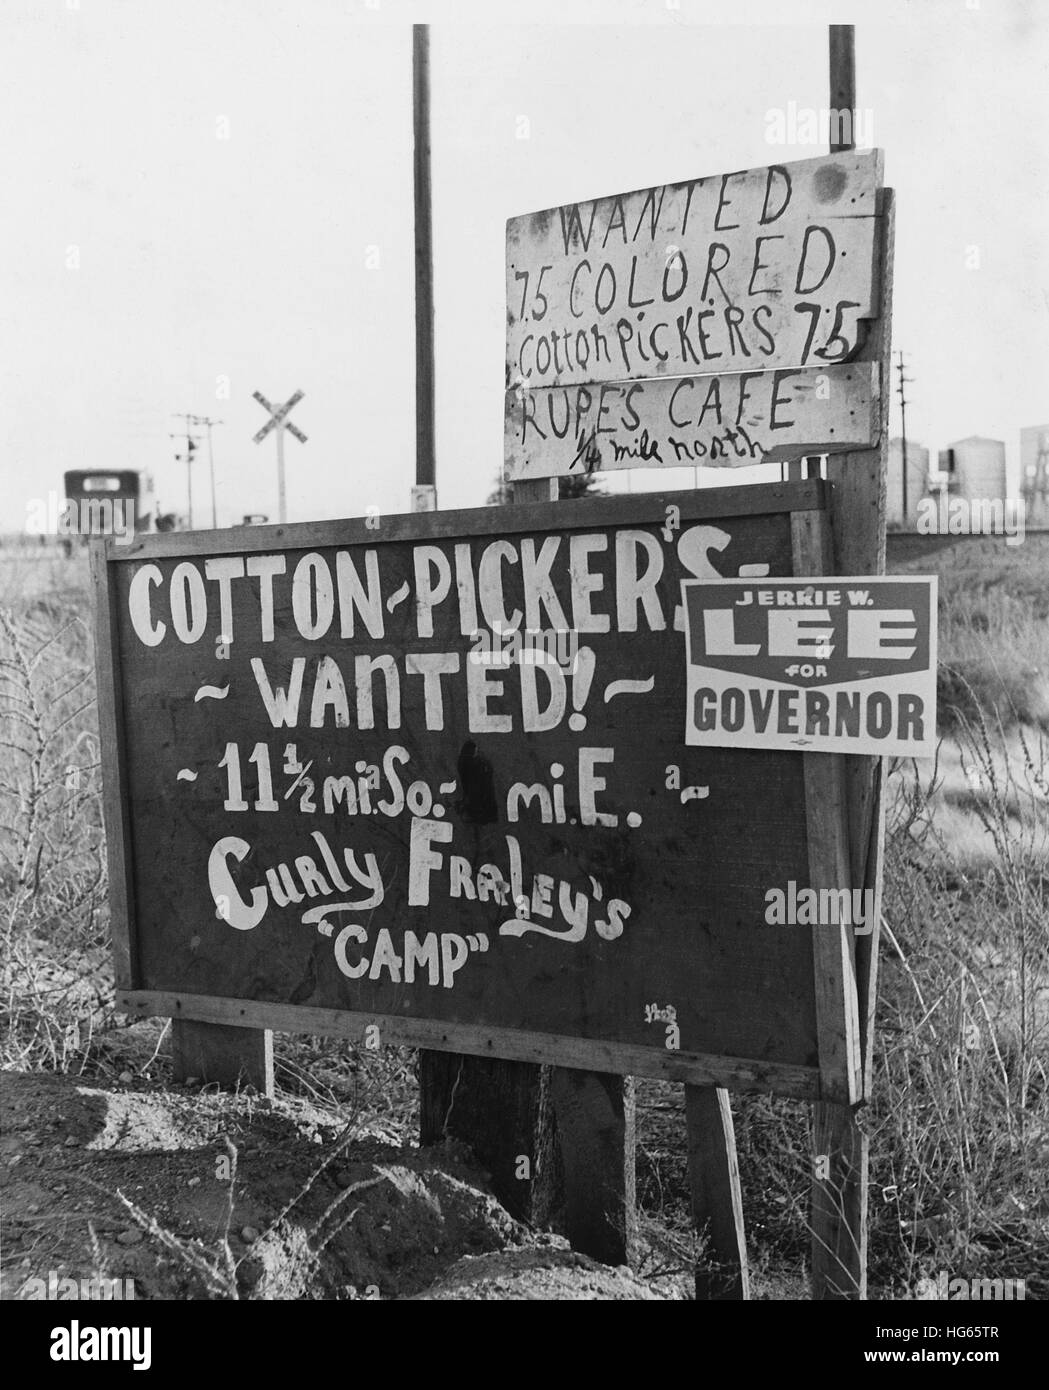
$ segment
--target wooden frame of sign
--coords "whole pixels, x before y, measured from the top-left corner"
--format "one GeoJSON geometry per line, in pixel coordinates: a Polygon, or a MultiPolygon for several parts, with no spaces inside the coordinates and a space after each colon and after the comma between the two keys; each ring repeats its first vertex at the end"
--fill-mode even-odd
{"type": "MultiPolygon", "coordinates": [[[[378,1021],[385,1039],[504,1058],[763,1090],[802,1097],[852,1097],[861,1083],[855,1064],[843,1065],[841,1047],[826,1047],[817,989],[806,1004],[804,955],[791,966],[794,944],[766,932],[767,961],[760,972],[741,966],[740,996],[731,1007],[744,1013],[736,1029],[740,1048],[682,1047],[649,1046],[651,1019],[619,1020],[618,1006],[601,1000],[620,971],[611,943],[631,940],[614,915],[639,920],[641,902],[619,903],[598,891],[591,908],[606,900],[613,913],[598,941],[592,1001],[552,1007],[552,1018],[579,1025],[575,1033],[549,1026],[541,1000],[518,1002],[516,1015],[536,1019],[536,1027],[521,1028],[506,1005],[521,986],[514,981],[501,1001],[498,976],[461,1003],[453,992],[436,991],[436,1009],[346,1008],[347,990],[315,989],[304,999],[294,985],[283,991],[289,961],[258,961],[255,928],[267,917],[249,910],[253,894],[269,895],[270,917],[288,909],[289,877],[299,876],[297,902],[325,899],[323,889],[312,892],[309,876],[325,871],[319,858],[311,869],[271,875],[264,867],[286,842],[288,811],[297,813],[302,825],[330,827],[344,810],[346,786],[322,786],[318,776],[306,803],[297,766],[283,768],[290,789],[280,801],[272,794],[279,758],[270,756],[269,794],[258,772],[253,783],[245,757],[231,759],[229,735],[254,720],[238,738],[246,746],[261,732],[275,743],[295,742],[303,758],[317,746],[329,746],[331,728],[342,728],[329,664],[323,697],[311,680],[302,651],[322,665],[347,648],[360,660],[361,646],[340,638],[312,638],[280,630],[301,597],[290,575],[293,560],[314,576],[326,561],[334,574],[339,556],[379,555],[387,595],[402,590],[401,571],[425,544],[427,565],[443,540],[447,553],[473,540],[475,555],[508,548],[514,538],[535,549],[541,540],[564,542],[564,572],[554,579],[567,605],[568,542],[572,540],[572,564],[605,535],[633,578],[620,576],[621,591],[643,616],[651,602],[659,632],[596,631],[586,638],[605,693],[595,683],[585,729],[546,726],[539,732],[500,731],[485,742],[503,764],[504,784],[519,761],[523,775],[506,796],[526,873],[533,839],[550,839],[553,824],[562,849],[603,841],[621,859],[629,832],[636,843],[625,868],[610,857],[604,874],[609,884],[635,883],[644,896],[646,878],[659,873],[654,856],[682,858],[679,874],[699,872],[681,838],[681,827],[705,816],[704,796],[682,796],[700,764],[724,763],[738,779],[737,765],[768,771],[760,754],[679,749],[681,692],[684,688],[683,635],[668,625],[678,605],[681,545],[689,563],[747,564],[746,556],[762,555],[772,574],[790,572],[793,541],[792,517],[821,515],[823,484],[807,482],[702,492],[611,498],[578,507],[540,505],[515,508],[512,519],[492,509],[386,517],[378,533],[362,522],[324,523],[137,538],[126,546],[103,540],[93,546],[100,715],[104,742],[104,807],[110,844],[114,954],[120,1000],[138,1013],[147,1006],[172,1017],[240,1027],[280,1026],[352,1035],[378,1021]],[[591,741],[618,741],[616,762],[623,763],[607,824],[584,815],[582,824],[549,818],[530,826],[526,810],[536,798],[533,766],[552,757],[563,761],[591,741]],[[797,1017],[797,1031],[779,1047],[762,1043],[769,1021],[755,1003],[785,969],[790,975],[790,1012],[797,1017]],[[273,556],[288,562],[285,600],[273,599],[271,646],[250,631],[259,597],[252,576],[274,570],[273,556]],[[194,872],[249,903],[226,915],[189,880],[194,872]],[[635,567],[666,547],[668,568],[649,598],[635,567]],[[655,808],[643,823],[623,808],[644,766],[645,799],[655,808]],[[297,720],[292,719],[280,690],[296,685],[303,692],[297,720]],[[258,841],[249,853],[225,842],[239,827],[258,841]],[[674,785],[666,788],[665,747],[677,752],[674,785]],[[234,990],[239,970],[251,966],[256,988],[234,990]],[[636,676],[648,665],[661,672],[655,685],[636,676]],[[618,683],[647,688],[620,693],[610,675],[625,670],[618,683]],[[282,710],[281,721],[267,726],[267,708],[282,710]],[[630,662],[612,652],[636,648],[630,662]],[[154,855],[150,847],[166,841],[166,853],[154,855]],[[206,584],[213,597],[205,610],[206,584]],[[237,873],[242,858],[249,873],[237,873]]],[[[441,767],[454,766],[465,736],[477,734],[463,712],[448,707],[441,732],[425,733],[418,745],[444,745],[441,767]]],[[[693,1021],[681,1014],[682,1039],[727,1036],[727,1020],[715,1020],[709,997],[693,1021]]],[[[402,677],[400,739],[416,748],[417,694],[402,677]]],[[[513,925],[513,911],[493,902],[485,912],[511,941],[539,931],[540,916],[526,929],[513,925]]],[[[805,835],[797,824],[783,869],[805,877],[805,835]]],[[[726,836],[726,853],[738,872],[766,859],[764,846],[732,849],[726,836]]],[[[801,806],[801,780],[790,786],[792,754],[779,755],[783,797],[801,806]]],[[[645,974],[637,961],[639,998],[668,991],[670,979],[645,974]]],[[[354,754],[389,739],[389,729],[357,729],[354,754]]],[[[400,805],[382,825],[385,840],[394,845],[396,822],[420,819],[400,805]]],[[[837,1003],[836,1037],[851,1028],[845,1002],[837,1003]]],[[[579,961],[553,957],[549,964],[579,976],[579,961]]],[[[450,631],[416,643],[424,651],[440,641],[455,645],[450,631]]],[[[424,915],[438,926],[446,904],[434,900],[424,915]]],[[[361,819],[352,828],[368,844],[371,824],[361,819]]],[[[573,940],[561,922],[559,932],[546,927],[540,935],[573,940]]],[[[667,935],[664,949],[677,955],[689,953],[667,935]]],[[[520,960],[535,956],[544,943],[534,938],[520,960]]],[[[401,635],[385,634],[385,645],[404,648],[401,635]]],[[[451,904],[450,921],[463,920],[463,904],[451,904]]],[[[770,814],[777,825],[794,824],[779,809],[770,814]]],[[[746,954],[727,937],[718,950],[746,954]]],[[[765,900],[755,884],[751,917],[765,900]]],[[[459,632],[457,640],[464,653],[471,650],[471,638],[459,632]]],[[[507,581],[507,605],[523,594],[507,581]]],[[[623,597],[623,621],[639,621],[623,597]]],[[[587,872],[597,876],[601,861],[591,857],[587,872]]],[[[595,603],[582,586],[579,601],[595,603]]]]}
{"type": "MultiPolygon", "coordinates": [[[[661,672],[642,725],[607,681],[586,707],[591,739],[624,752],[614,815],[625,816],[624,795],[646,786],[647,827],[561,827],[555,859],[568,853],[598,890],[618,891],[636,919],[626,935],[612,921],[589,949],[539,940],[520,946],[526,932],[490,907],[503,967],[473,983],[460,1003],[452,991],[394,988],[350,986],[331,965],[331,942],[296,924],[301,909],[275,916],[292,931],[232,919],[215,893],[243,857],[249,874],[238,888],[245,914],[268,865],[295,863],[300,886],[316,890],[320,862],[293,858],[283,801],[301,783],[287,762],[281,802],[244,774],[250,745],[267,732],[260,665],[271,702],[304,651],[328,661],[346,641],[306,641],[321,613],[302,599],[289,575],[339,572],[341,556],[376,556],[389,612],[418,544],[450,553],[471,541],[479,555],[531,536],[532,549],[556,536],[564,542],[607,534],[629,561],[628,597],[641,581],[633,555],[668,553],[658,601],[668,618],[678,604],[679,578],[710,559],[736,570],[763,559],[771,574],[793,573],[797,518],[823,515],[824,485],[814,481],[563,504],[385,518],[378,533],[362,521],[140,538],[125,546],[103,541],[93,549],[99,695],[119,1006],[130,1014],[175,1018],[176,1067],[221,1081],[271,1065],[267,1029],[368,1037],[524,1065],[553,1065],[549,1096],[558,1116],[572,1227],[602,1241],[612,1192],[594,1181],[632,1137],[625,1073],[686,1081],[695,1155],[728,1110],[720,1087],[847,1101],[859,1092],[853,981],[844,957],[831,991],[804,936],[767,931],[758,960],[729,912],[738,880],[750,882],[746,923],[763,911],[763,875],[802,881],[814,872],[804,826],[804,788],[796,755],[781,753],[772,765],[757,752],[681,750],[684,636],[665,627],[650,635],[625,631],[590,637],[600,671],[636,681],[644,665],[661,672]],[[259,636],[261,589],[242,575],[275,573],[282,559],[287,584],[271,605],[272,645],[259,636]],[[731,885],[701,872],[688,846],[690,825],[706,824],[711,855],[735,875],[731,885]],[[721,823],[727,797],[757,829],[750,849],[721,823]],[[701,768],[724,789],[711,817],[695,774],[701,768]],[[664,1012],[676,997],[679,1043],[663,1045],[664,1012]],[[746,802],[747,768],[760,769],[761,807],[746,802]],[[776,866],[767,857],[770,814],[785,845],[776,866]],[[667,785],[669,750],[689,796],[667,785]],[[243,738],[236,786],[231,778],[231,747],[243,738]],[[688,945],[701,922],[705,946],[688,945]]],[[[507,759],[522,759],[522,777],[535,778],[535,760],[568,759],[582,735],[562,730],[506,738],[507,759]]],[[[272,777],[289,740],[304,766],[333,742],[311,723],[272,732],[272,777]]],[[[449,711],[449,732],[428,736],[451,767],[464,741],[460,712],[449,711]]],[[[524,867],[541,862],[551,830],[521,825],[524,867]]],[[[443,903],[414,918],[474,930],[458,903],[443,903]]],[[[323,826],[333,845],[339,816],[295,817],[292,826],[323,826]]],[[[421,711],[405,692],[405,726],[421,728],[421,711]]],[[[730,1173],[707,1185],[712,1217],[730,1173]]],[[[390,893],[390,912],[403,923],[404,900],[390,893]]],[[[568,603],[568,560],[555,583],[568,603]]],[[[369,757],[382,730],[359,739],[369,757]]],[[[506,603],[528,601],[508,581],[506,603]]],[[[390,846],[396,841],[397,820],[382,827],[390,846]]]]}
{"type": "MultiPolygon", "coordinates": [[[[255,815],[247,777],[234,788],[218,773],[239,737],[247,748],[267,728],[256,661],[267,667],[266,691],[288,681],[298,651],[341,653],[342,641],[311,645],[291,631],[291,608],[308,629],[315,615],[287,593],[274,600],[274,647],[254,638],[256,594],[222,589],[237,569],[269,574],[277,557],[310,574],[339,570],[339,555],[390,553],[390,599],[416,543],[507,547],[509,537],[626,536],[650,555],[665,546],[685,569],[712,554],[734,569],[763,559],[771,574],[794,572],[798,519],[822,517],[823,484],[801,483],[597,501],[578,506],[521,506],[510,517],[493,510],[388,518],[378,538],[362,521],[178,535],[95,545],[99,694],[119,1004],[131,1015],[162,1014],[176,1020],[176,1064],[182,1073],[233,1081],[222,1069],[269,1064],[268,1028],[364,1038],[375,1027],[384,1040],[525,1065],[554,1065],[549,1094],[558,1115],[568,1192],[595,1191],[595,1177],[630,1140],[629,1106],[616,1077],[625,1073],[685,1081],[696,1152],[711,1122],[727,1118],[720,1086],[847,1101],[858,1094],[855,990],[847,957],[822,962],[823,935],[812,944],[763,927],[760,966],[728,910],[739,890],[700,872],[688,847],[688,826],[709,823],[710,854],[752,885],[741,922],[760,919],[765,875],[801,881],[823,872],[806,847],[804,787],[795,755],[680,749],[684,680],[682,635],[590,637],[602,663],[614,647],[639,649],[623,679],[637,679],[644,664],[660,671],[660,692],[642,727],[635,714],[607,723],[617,709],[607,681],[588,736],[606,747],[629,743],[618,797],[653,780],[645,798],[666,798],[648,832],[596,826],[556,832],[600,876],[600,863],[614,865],[609,890],[629,881],[635,959],[617,965],[613,932],[587,963],[539,941],[523,956],[525,973],[498,996],[499,975],[456,1008],[428,1008],[426,990],[402,1013],[403,990],[349,998],[319,943],[261,932],[268,951],[260,955],[252,924],[225,921],[205,887],[232,857],[253,869],[239,895],[254,898],[265,864],[293,860],[282,802],[298,783],[288,769],[283,800],[255,815]],[[672,753],[686,791],[703,771],[723,792],[711,806],[665,785],[672,753]],[[549,1007],[525,1004],[534,970],[573,981],[549,1007]],[[647,1017],[649,1002],[663,1010],[685,989],[677,1010],[682,1046],[662,1046],[663,1022],[647,1017]],[[214,587],[209,611],[192,612],[206,578],[214,587]],[[737,846],[736,820],[755,828],[750,850],[737,846]],[[686,946],[696,921],[703,923],[706,949],[686,946]],[[638,857],[626,880],[614,866],[625,852],[638,857]],[[785,843],[774,867],[766,848],[777,832],[785,843]],[[760,777],[748,802],[749,767],[760,777]],[[169,627],[179,623],[186,641],[175,642],[169,627]],[[638,836],[632,854],[623,834],[638,836]]],[[[562,734],[556,746],[540,733],[508,743],[532,779],[535,759],[565,758],[580,736],[562,734]]],[[[303,767],[331,742],[331,731],[282,728],[274,739],[272,766],[294,738],[303,767]]],[[[610,1188],[602,1203],[579,1195],[570,1222],[600,1241],[610,1188]]],[[[521,828],[520,841],[526,867],[551,831],[521,828]]],[[[668,565],[659,601],[673,614],[680,579],[668,565]]],[[[450,729],[444,763],[453,766],[464,730],[450,729]]],[[[331,816],[305,821],[333,834],[331,816]]],[[[451,903],[449,922],[456,925],[464,909],[451,903]]]]}

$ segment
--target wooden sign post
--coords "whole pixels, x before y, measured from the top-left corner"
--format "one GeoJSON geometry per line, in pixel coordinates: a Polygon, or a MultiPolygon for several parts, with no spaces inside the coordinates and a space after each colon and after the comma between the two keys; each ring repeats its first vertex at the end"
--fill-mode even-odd
{"type": "MultiPolygon", "coordinates": [[[[889,421],[895,197],[893,189],[880,189],[876,209],[883,226],[874,267],[881,290],[880,314],[869,326],[854,360],[876,364],[883,386],[877,442],[869,449],[844,457],[832,453],[826,467],[833,495],[831,561],[837,573],[884,573],[885,563],[886,481],[889,421]]],[[[818,1299],[866,1299],[868,1140],[856,1121],[854,1108],[818,1103],[813,1114],[812,1267],[813,1296],[818,1299]]],[[[879,942],[884,816],[884,758],[846,755],[844,771],[849,837],[851,882],[875,894],[874,931],[857,940],[856,963],[865,1095],[870,1094],[879,942]]],[[[833,111],[856,113],[854,27],[833,24],[829,28],[830,107],[833,111]]],[[[851,120],[848,140],[832,144],[832,155],[851,149],[851,120]]]]}

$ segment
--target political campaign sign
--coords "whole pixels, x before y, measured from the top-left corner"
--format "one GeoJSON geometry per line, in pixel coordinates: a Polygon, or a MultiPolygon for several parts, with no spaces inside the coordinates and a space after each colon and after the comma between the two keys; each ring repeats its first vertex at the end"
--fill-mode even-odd
{"type": "Polygon", "coordinates": [[[687,704],[684,735],[689,746],[700,745],[932,757],[936,746],[936,578],[853,577],[799,578],[781,582],[735,580],[683,581],[683,599],[687,614],[687,704]]]}

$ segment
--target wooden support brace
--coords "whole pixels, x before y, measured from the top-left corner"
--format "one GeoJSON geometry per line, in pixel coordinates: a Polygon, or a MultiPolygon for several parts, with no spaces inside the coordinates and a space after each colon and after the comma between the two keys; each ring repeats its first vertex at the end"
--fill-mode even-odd
{"type": "Polygon", "coordinates": [[[566,1068],[552,1068],[551,1095],[555,1111],[564,1179],[564,1227],[573,1249],[612,1266],[635,1263],[637,1234],[635,1175],[635,1117],[633,1080],[612,1075],[566,1068]]]}
{"type": "Polygon", "coordinates": [[[274,1091],[273,1055],[273,1031],[175,1018],[171,1021],[173,1079],[183,1082],[195,1077],[206,1083],[214,1083],[229,1089],[251,1085],[262,1095],[272,1098],[274,1091]]]}
{"type": "Polygon", "coordinates": [[[812,1298],[824,1300],[866,1300],[868,1161],[868,1140],[857,1124],[855,1109],[844,1105],[820,1102],[813,1107],[812,1263],[812,1298]]]}
{"type": "Polygon", "coordinates": [[[559,1160],[549,1101],[550,1068],[529,1063],[477,1057],[422,1049],[419,1054],[420,1138],[424,1146],[452,1138],[468,1145],[489,1174],[493,1192],[514,1218],[541,1227],[551,1221],[560,1202],[559,1160]]]}
{"type": "MultiPolygon", "coordinates": [[[[852,925],[821,923],[813,928],[813,956],[821,1088],[827,1099],[816,1104],[813,1117],[812,1244],[812,1289],[816,1299],[861,1299],[866,1297],[867,1140],[857,1126],[854,1108],[865,1095],[854,929],[852,925]]],[[[826,753],[803,755],[810,887],[845,891],[856,884],[850,850],[850,821],[845,759],[841,754],[826,753]]],[[[824,515],[805,512],[792,517],[793,567],[796,576],[826,574],[832,566],[831,534],[824,515]]]]}
{"type": "Polygon", "coordinates": [[[749,1277],[738,1165],[728,1092],[723,1088],[685,1085],[685,1092],[689,1174],[693,1223],[698,1235],[707,1241],[705,1255],[695,1271],[696,1300],[730,1301],[750,1299],[749,1277]]]}
{"type": "MultiPolygon", "coordinates": [[[[847,921],[813,927],[814,980],[822,1097],[852,1106],[863,1097],[863,1083],[855,957],[855,931],[847,921]]],[[[845,759],[840,753],[803,754],[809,876],[810,888],[838,892],[851,889],[854,883],[849,847],[849,819],[845,759]]],[[[828,574],[831,560],[831,538],[828,522],[822,511],[792,514],[793,573],[796,577],[828,574]]]]}

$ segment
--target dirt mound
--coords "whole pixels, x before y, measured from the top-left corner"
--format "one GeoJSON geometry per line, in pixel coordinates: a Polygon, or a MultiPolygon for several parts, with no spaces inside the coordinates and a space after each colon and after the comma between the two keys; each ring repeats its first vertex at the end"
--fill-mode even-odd
{"type": "Polygon", "coordinates": [[[293,1097],[264,1098],[187,1087],[87,1084],[69,1076],[4,1072],[0,1078],[0,1117],[5,1253],[0,1292],[4,1298],[79,1297],[88,1281],[119,1280],[118,1297],[131,1279],[134,1298],[388,1299],[421,1296],[437,1299],[647,1299],[660,1297],[626,1270],[607,1269],[569,1251],[558,1237],[536,1234],[514,1221],[489,1191],[483,1176],[453,1144],[422,1150],[392,1141],[388,1132],[293,1097]]]}
{"type": "Polygon", "coordinates": [[[663,1296],[625,1267],[615,1268],[601,1265],[562,1246],[559,1248],[536,1248],[500,1251],[483,1255],[463,1257],[427,1291],[415,1297],[419,1300],[520,1301],[638,1300],[663,1302],[663,1296]]]}

